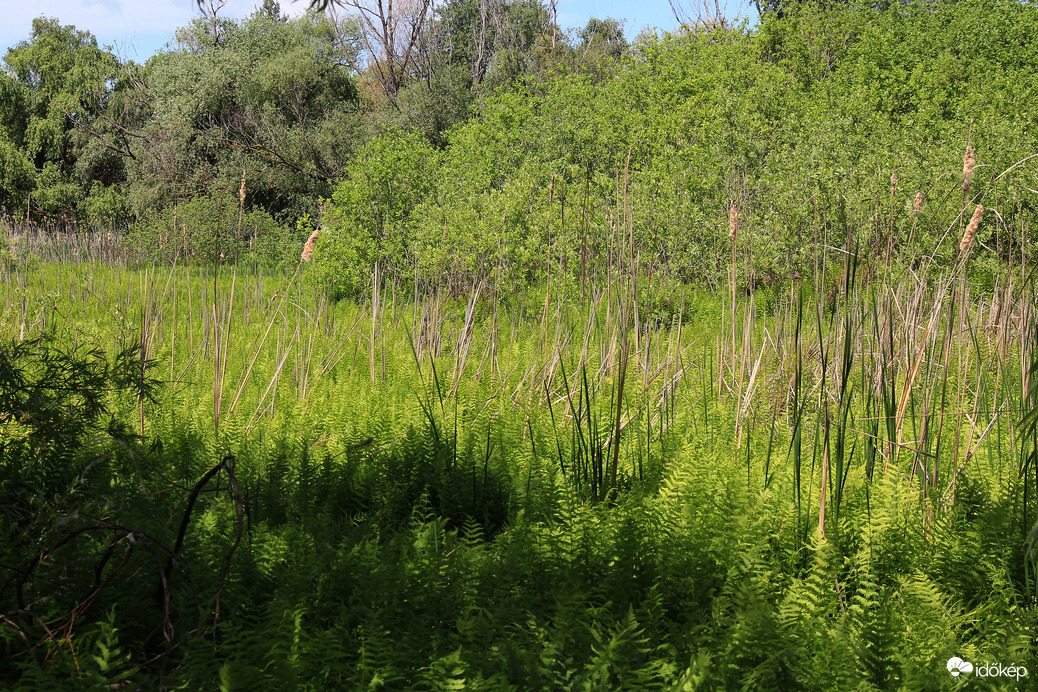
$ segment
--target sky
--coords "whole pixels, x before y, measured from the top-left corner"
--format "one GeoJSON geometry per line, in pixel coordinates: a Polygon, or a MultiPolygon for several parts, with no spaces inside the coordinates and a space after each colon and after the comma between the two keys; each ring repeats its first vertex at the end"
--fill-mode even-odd
{"type": "MultiPolygon", "coordinates": [[[[111,46],[120,57],[143,62],[171,39],[176,28],[186,24],[199,13],[194,0],[0,0],[0,56],[6,54],[7,49],[30,36],[32,19],[39,16],[56,17],[64,25],[73,24],[77,29],[90,31],[102,46],[111,46]]],[[[677,23],[668,0],[644,0],[637,2],[618,0],[559,0],[557,8],[559,24],[565,28],[583,26],[591,17],[624,19],[627,36],[631,40],[643,27],[650,26],[666,31],[675,30],[677,23]]],[[[229,0],[218,16],[240,18],[252,13],[263,0],[229,0]]],[[[292,16],[300,14],[306,9],[306,0],[293,3],[281,0],[283,11],[292,16]]],[[[693,0],[678,0],[683,7],[694,8],[693,0]]]]}

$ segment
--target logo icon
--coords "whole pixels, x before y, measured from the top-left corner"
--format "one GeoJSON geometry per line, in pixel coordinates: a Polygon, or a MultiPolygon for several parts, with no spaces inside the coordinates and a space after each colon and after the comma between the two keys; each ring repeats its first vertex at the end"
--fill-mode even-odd
{"type": "Polygon", "coordinates": [[[957,677],[965,673],[973,673],[974,667],[972,663],[965,661],[956,656],[951,658],[947,662],[947,668],[953,677],[957,677]]]}

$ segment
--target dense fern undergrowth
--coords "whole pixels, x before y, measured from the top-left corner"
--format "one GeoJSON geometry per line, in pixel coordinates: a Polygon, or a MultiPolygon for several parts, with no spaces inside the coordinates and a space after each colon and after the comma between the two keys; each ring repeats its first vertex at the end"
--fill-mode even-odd
{"type": "Polygon", "coordinates": [[[15,265],[4,274],[2,376],[0,508],[0,680],[10,688],[436,689],[888,689],[1016,688],[1027,679],[956,680],[945,667],[950,657],[1035,669],[1035,562],[1026,540],[1037,515],[1033,429],[1019,426],[1029,406],[1034,292],[1010,281],[982,291],[956,273],[919,278],[907,271],[868,283],[855,279],[856,265],[835,251],[812,282],[737,296],[736,303],[688,289],[664,319],[652,281],[618,273],[577,290],[563,281],[502,297],[487,283],[458,299],[396,295],[376,278],[367,301],[331,303],[296,276],[178,267],[138,271],[100,263],[15,265]]]}

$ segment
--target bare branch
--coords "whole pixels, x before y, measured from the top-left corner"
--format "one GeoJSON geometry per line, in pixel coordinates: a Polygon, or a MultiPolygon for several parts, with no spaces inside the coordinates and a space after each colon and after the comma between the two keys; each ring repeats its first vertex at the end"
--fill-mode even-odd
{"type": "Polygon", "coordinates": [[[361,19],[364,29],[362,40],[363,51],[370,56],[369,72],[377,79],[384,94],[392,101],[402,86],[418,49],[432,9],[432,0],[343,0],[338,4],[351,10],[361,19]]]}

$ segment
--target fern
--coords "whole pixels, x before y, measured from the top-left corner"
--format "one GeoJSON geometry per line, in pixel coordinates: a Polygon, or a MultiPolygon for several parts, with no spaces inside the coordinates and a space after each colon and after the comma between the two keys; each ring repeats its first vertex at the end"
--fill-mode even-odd
{"type": "Polygon", "coordinates": [[[139,669],[132,664],[131,652],[124,652],[119,645],[118,630],[115,623],[115,607],[109,610],[107,618],[98,622],[94,644],[95,652],[89,656],[93,665],[83,679],[93,684],[111,686],[121,684],[130,684],[139,669]]]}

